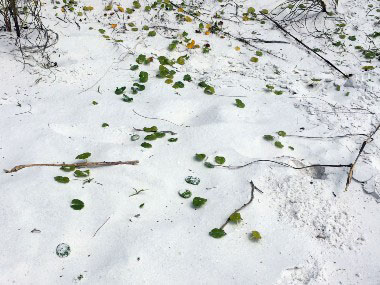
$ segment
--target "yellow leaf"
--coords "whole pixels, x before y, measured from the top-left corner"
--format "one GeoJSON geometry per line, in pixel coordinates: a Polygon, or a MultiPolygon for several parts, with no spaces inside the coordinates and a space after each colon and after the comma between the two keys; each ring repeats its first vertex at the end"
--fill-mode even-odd
{"type": "Polygon", "coordinates": [[[186,22],[192,22],[192,18],[188,16],[186,16],[185,19],[186,22]]]}
{"type": "Polygon", "coordinates": [[[111,26],[114,30],[117,26],[117,24],[111,24],[111,26]]]}
{"type": "Polygon", "coordinates": [[[248,21],[249,19],[249,17],[247,16],[243,16],[242,20],[243,18],[243,21],[248,21]]]}
{"type": "Polygon", "coordinates": [[[240,47],[238,46],[236,46],[235,49],[236,51],[240,51],[240,47]]]}
{"type": "Polygon", "coordinates": [[[65,10],[63,6],[61,9],[62,12],[65,12],[65,10]]]}
{"type": "Polygon", "coordinates": [[[178,12],[184,12],[184,9],[180,7],[179,9],[178,7],[178,12]]]}
{"type": "Polygon", "coordinates": [[[125,10],[123,7],[119,6],[117,6],[117,7],[120,12],[124,12],[125,10]]]}
{"type": "Polygon", "coordinates": [[[209,29],[213,26],[210,24],[206,24],[206,28],[209,29]]]}
{"type": "Polygon", "coordinates": [[[191,43],[187,44],[187,48],[191,49],[194,48],[195,44],[195,41],[193,40],[192,39],[191,43]]]}
{"type": "Polygon", "coordinates": [[[210,35],[210,31],[206,31],[205,34],[206,35],[210,35]]]}

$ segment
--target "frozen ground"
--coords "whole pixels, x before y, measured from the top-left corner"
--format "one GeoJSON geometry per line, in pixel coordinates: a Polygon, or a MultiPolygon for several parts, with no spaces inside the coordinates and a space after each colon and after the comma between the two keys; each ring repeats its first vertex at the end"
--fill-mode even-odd
{"type": "MultiPolygon", "coordinates": [[[[205,153],[211,163],[217,154],[226,157],[225,165],[242,165],[257,159],[269,159],[300,166],[311,164],[348,164],[353,162],[365,137],[361,135],[335,137],[350,134],[370,134],[379,123],[380,108],[378,59],[366,60],[354,46],[374,47],[379,39],[366,36],[378,30],[378,1],[344,1],[338,9],[340,17],[316,21],[317,27],[331,32],[331,39],[313,37],[303,29],[288,25],[287,29],[313,48],[319,48],[324,56],[346,73],[354,74],[354,87],[344,87],[346,80],[339,73],[278,30],[270,23],[224,21],[223,29],[235,36],[288,42],[284,43],[252,43],[256,49],[230,38],[194,33],[200,21],[178,23],[173,12],[150,12],[136,11],[127,20],[127,14],[104,12],[107,2],[79,2],[78,11],[85,5],[92,5],[94,10],[75,20],[71,13],[66,20],[60,9],[53,10],[54,4],[45,4],[46,24],[60,35],[51,57],[59,65],[49,70],[20,63],[8,33],[0,32],[0,169],[9,169],[18,164],[73,162],[79,153],[92,152],[91,161],[140,160],[139,165],[92,168],[89,184],[55,167],[34,167],[0,175],[0,221],[2,225],[0,259],[0,284],[7,284],[191,284],[380,284],[379,208],[380,178],[380,133],[376,134],[361,156],[355,169],[354,179],[367,182],[363,184],[353,181],[346,192],[347,168],[332,168],[297,170],[270,163],[259,163],[235,170],[221,167],[209,168],[194,160],[195,153],[205,153]],[[186,54],[190,55],[184,65],[175,64],[174,82],[181,80],[186,83],[184,89],[174,89],[156,76],[159,56],[175,58],[186,54]],[[250,199],[250,180],[264,193],[256,192],[253,202],[241,211],[243,221],[237,225],[230,223],[224,228],[227,235],[220,239],[211,238],[208,231],[222,225],[231,213],[250,199]],[[201,46],[209,42],[212,51],[207,53],[181,45],[171,52],[167,48],[175,36],[185,31],[201,46]],[[177,133],[151,142],[151,149],[141,147],[145,134],[133,129],[153,126],[177,133]],[[149,73],[146,89],[135,96],[128,92],[142,70],[149,73]],[[137,71],[129,70],[140,53],[155,58],[149,65],[142,64],[137,71]],[[335,25],[345,23],[344,32],[349,36],[355,35],[356,41],[341,39],[334,33],[335,25]],[[66,258],[56,256],[56,246],[62,243],[69,244],[72,253],[66,258]],[[114,90],[124,85],[133,102],[123,102],[114,90]],[[215,95],[206,95],[197,84],[203,80],[215,87],[215,95]],[[190,204],[195,195],[209,200],[201,209],[194,209],[190,204]],[[86,206],[79,212],[69,207],[72,199],[81,199],[86,206]],[[262,138],[271,134],[285,146],[280,149],[262,138]],[[148,37],[142,25],[156,26],[156,37],[148,37]],[[53,178],[60,175],[72,178],[69,184],[58,184],[53,178]],[[199,177],[201,182],[196,186],[185,183],[188,175],[199,177]],[[249,239],[249,233],[258,230],[263,237],[257,243],[249,239]],[[192,199],[183,199],[177,193],[186,189],[193,191],[192,199]],[[264,50],[257,63],[249,61],[257,50],[264,50]],[[284,92],[280,96],[267,91],[266,84],[284,92]],[[134,33],[128,25],[123,28],[123,23],[133,23],[140,29],[134,33]],[[245,102],[245,109],[235,106],[236,97],[245,102]],[[331,44],[339,40],[345,43],[344,49],[331,44]],[[111,40],[104,39],[98,29],[104,29],[111,40]],[[185,74],[192,75],[192,83],[182,80],[185,74]],[[363,71],[362,66],[375,66],[373,71],[363,71]],[[149,189],[132,197],[135,189],[149,189]],[[140,134],[140,140],[131,141],[133,134],[140,134]],[[288,136],[278,137],[277,131],[285,131],[288,136]],[[166,26],[179,31],[166,30],[157,26],[166,26]],[[177,142],[167,142],[171,137],[178,138],[177,142]],[[124,41],[113,43],[112,38],[124,41]],[[118,24],[114,30],[109,24],[118,24]]],[[[272,9],[279,1],[267,3],[238,1],[240,16],[251,4],[257,10],[272,9]]],[[[201,4],[202,19],[209,22],[222,3],[201,4]]],[[[235,6],[225,6],[225,17],[234,20],[235,6]]],[[[120,6],[131,7],[131,0],[120,6]]]]}

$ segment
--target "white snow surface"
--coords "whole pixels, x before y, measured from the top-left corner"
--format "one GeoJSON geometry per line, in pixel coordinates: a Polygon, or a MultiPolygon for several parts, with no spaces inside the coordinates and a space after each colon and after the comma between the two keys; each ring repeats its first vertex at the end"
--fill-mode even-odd
{"type": "MultiPolygon", "coordinates": [[[[196,153],[205,153],[212,164],[216,155],[225,156],[227,166],[242,165],[258,159],[274,160],[298,167],[311,164],[351,164],[366,137],[362,135],[337,137],[348,134],[370,134],[380,122],[379,70],[377,59],[367,60],[353,47],[380,44],[378,38],[370,39],[365,36],[379,29],[376,9],[368,14],[368,3],[379,8],[379,1],[349,0],[340,3],[337,16],[346,23],[345,33],[356,36],[356,41],[342,40],[347,48],[334,47],[327,39],[314,37],[303,28],[290,25],[285,28],[312,47],[321,49],[321,54],[353,78],[348,85],[341,74],[277,29],[272,23],[222,21],[224,30],[237,37],[284,41],[288,43],[253,43],[254,48],[228,37],[195,33],[200,21],[177,23],[173,12],[136,10],[127,20],[127,13],[103,11],[107,1],[79,1],[78,11],[86,4],[95,8],[81,17],[67,17],[51,3],[44,5],[45,24],[58,33],[60,41],[48,51],[57,67],[45,69],[32,60],[24,65],[14,44],[14,35],[0,31],[0,169],[9,169],[16,165],[31,163],[73,163],[77,154],[91,152],[90,161],[118,161],[139,160],[139,164],[91,168],[90,183],[54,167],[31,167],[12,173],[0,173],[0,220],[2,231],[0,235],[0,284],[375,284],[380,284],[380,204],[380,131],[375,135],[359,159],[348,191],[344,191],[349,168],[311,168],[298,170],[267,162],[257,163],[238,169],[217,167],[210,169],[193,159],[196,153]],[[183,81],[184,89],[174,89],[155,76],[158,70],[158,55],[175,58],[188,54],[189,58],[184,65],[175,64],[174,82],[183,81]],[[251,191],[250,180],[264,193],[255,192],[254,201],[240,212],[243,219],[238,225],[230,223],[224,228],[227,235],[220,239],[209,237],[210,230],[221,226],[231,213],[249,200],[251,191]],[[167,48],[175,36],[185,31],[201,46],[209,42],[212,50],[205,55],[200,49],[188,49],[182,44],[170,53],[167,48]],[[158,129],[178,133],[150,142],[153,148],[147,149],[140,147],[146,133],[134,130],[155,125],[158,129]],[[142,69],[150,74],[144,90],[133,96],[129,91],[142,69]],[[140,53],[155,58],[149,65],[140,65],[137,71],[130,71],[140,53]],[[156,37],[148,37],[142,25],[163,26],[179,30],[172,31],[157,27],[156,37]],[[120,86],[127,86],[126,94],[134,99],[131,103],[124,102],[113,91],[120,86]],[[56,255],[56,247],[63,242],[72,248],[69,256],[61,258],[56,255]],[[197,84],[203,80],[215,87],[215,95],[206,95],[197,84]],[[270,133],[285,146],[281,150],[262,138],[270,133]],[[194,196],[206,198],[208,202],[198,210],[191,207],[194,196]],[[85,205],[79,212],[69,207],[72,199],[81,199],[85,205]],[[184,182],[189,175],[201,178],[197,187],[184,182]],[[257,242],[249,240],[249,233],[258,230],[263,238],[257,242]],[[184,200],[177,193],[186,189],[192,191],[193,197],[184,200]],[[70,176],[69,184],[56,183],[54,176],[70,176]],[[256,64],[249,60],[258,49],[264,51],[256,64]],[[267,84],[285,92],[281,95],[266,91],[267,84]],[[136,33],[123,24],[132,22],[140,29],[136,33]],[[246,104],[245,108],[236,108],[235,101],[238,97],[246,104]],[[104,39],[97,29],[104,29],[111,40],[104,39]],[[192,83],[181,80],[186,73],[192,76],[192,83]],[[373,71],[362,71],[366,64],[376,66],[373,71]],[[148,189],[133,197],[134,189],[148,189]],[[275,133],[282,130],[288,134],[281,138],[275,133]],[[131,141],[132,134],[141,135],[139,140],[131,141]],[[167,142],[170,137],[178,138],[178,142],[167,142]],[[114,43],[111,39],[123,39],[122,43],[114,43]],[[109,24],[119,24],[114,30],[109,24]]],[[[207,22],[227,2],[193,1],[206,13],[198,16],[207,22]]],[[[236,1],[240,15],[250,6],[271,10],[281,1],[236,1]]],[[[325,28],[334,31],[336,24],[342,22],[333,17],[327,20],[317,19],[310,29],[325,28]]],[[[226,5],[224,18],[234,19],[235,5],[226,5]]],[[[132,0],[118,3],[124,7],[132,7],[132,0]]],[[[143,8],[148,2],[140,1],[143,8]]]]}

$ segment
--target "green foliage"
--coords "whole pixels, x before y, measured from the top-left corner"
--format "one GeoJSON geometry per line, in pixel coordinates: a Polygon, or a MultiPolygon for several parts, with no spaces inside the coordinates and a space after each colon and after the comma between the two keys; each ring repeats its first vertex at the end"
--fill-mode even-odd
{"type": "Polygon", "coordinates": [[[76,159],[86,159],[90,157],[91,155],[91,153],[87,152],[80,154],[77,156],[76,155],[76,159]]]}
{"type": "Polygon", "coordinates": [[[256,57],[251,57],[250,61],[256,63],[260,60],[256,57]]]}
{"type": "Polygon", "coordinates": [[[103,128],[108,127],[109,127],[109,124],[107,123],[103,123],[102,126],[103,128]]]}
{"type": "Polygon", "coordinates": [[[235,105],[239,108],[244,108],[245,106],[245,104],[239,99],[235,99],[235,105]]]}
{"type": "Polygon", "coordinates": [[[215,93],[215,91],[214,87],[211,86],[206,83],[207,82],[202,81],[197,85],[199,86],[203,88],[204,88],[204,93],[211,95],[215,93]]]}
{"type": "Polygon", "coordinates": [[[268,91],[272,92],[274,90],[274,86],[267,84],[266,87],[268,91]]]}
{"type": "Polygon", "coordinates": [[[195,160],[199,161],[203,161],[206,157],[206,155],[202,153],[197,154],[199,153],[195,154],[195,160]]]}
{"type": "MultiPolygon", "coordinates": [[[[266,9],[264,9],[260,11],[262,14],[267,14],[270,12],[266,9]]],[[[301,5],[302,5],[302,4],[301,3],[301,5]]]]}
{"type": "Polygon", "coordinates": [[[278,148],[283,148],[284,146],[280,141],[276,141],[274,145],[278,148]]]}
{"type": "Polygon", "coordinates": [[[187,75],[184,75],[183,80],[189,82],[193,81],[192,80],[191,76],[189,74],[185,74],[187,75]]]}
{"type": "Polygon", "coordinates": [[[139,74],[139,81],[142,83],[146,83],[148,80],[148,73],[143,71],[142,70],[139,74]]]}
{"type": "Polygon", "coordinates": [[[175,89],[182,88],[184,88],[184,83],[180,81],[178,81],[174,83],[172,87],[175,89]]]}
{"type": "Polygon", "coordinates": [[[65,183],[69,183],[70,179],[67,177],[60,176],[56,176],[55,178],[54,176],[54,180],[60,183],[67,184],[65,183]]]}
{"type": "Polygon", "coordinates": [[[93,106],[94,105],[98,105],[98,102],[94,101],[92,101],[93,106]]]}
{"type": "Polygon", "coordinates": [[[139,64],[145,64],[145,65],[150,63],[152,60],[151,58],[147,58],[145,55],[141,54],[137,57],[136,62],[139,64]]]}
{"type": "Polygon", "coordinates": [[[273,141],[274,139],[275,138],[271,135],[264,135],[263,138],[264,140],[269,141],[273,141]]]}
{"type": "Polygon", "coordinates": [[[140,137],[140,136],[136,134],[131,136],[131,141],[135,141],[139,139],[140,137]]]}
{"type": "Polygon", "coordinates": [[[282,95],[283,93],[283,91],[277,90],[275,90],[274,93],[276,95],[282,95]]]}
{"type": "Polygon", "coordinates": [[[170,142],[175,142],[179,139],[177,138],[171,138],[167,140],[170,142]]]}
{"type": "Polygon", "coordinates": [[[149,31],[148,34],[149,37],[153,37],[156,36],[156,31],[149,31]]]}
{"type": "Polygon", "coordinates": [[[75,170],[74,175],[76,177],[88,177],[90,174],[90,170],[80,171],[82,170],[75,170]]]}
{"type": "Polygon", "coordinates": [[[205,167],[210,168],[215,168],[215,164],[214,166],[213,164],[209,162],[205,162],[204,165],[205,167]]]}
{"type": "Polygon", "coordinates": [[[150,143],[144,142],[140,145],[144,148],[152,148],[152,145],[150,143]]]}
{"type": "Polygon", "coordinates": [[[71,202],[71,208],[75,210],[80,210],[84,207],[84,203],[80,200],[78,199],[73,199],[71,202]]]}
{"type": "Polygon", "coordinates": [[[214,238],[221,238],[226,235],[225,231],[223,229],[215,228],[209,232],[209,235],[214,238]]]}
{"type": "Polygon", "coordinates": [[[200,183],[200,179],[197,177],[192,176],[188,176],[185,178],[185,182],[187,182],[189,184],[194,185],[198,185],[200,183]]]}
{"type": "Polygon", "coordinates": [[[277,134],[282,137],[285,137],[287,135],[285,131],[278,131],[277,134]]]}
{"type": "Polygon", "coordinates": [[[120,95],[123,94],[126,89],[125,85],[124,87],[116,87],[115,93],[116,95],[120,95]]]}
{"type": "Polygon", "coordinates": [[[229,219],[231,222],[238,223],[242,220],[240,213],[234,213],[230,215],[229,219]]]}
{"type": "Polygon", "coordinates": [[[192,203],[195,208],[199,208],[203,206],[207,201],[207,199],[199,197],[194,197],[192,203]]]}
{"type": "Polygon", "coordinates": [[[169,44],[168,50],[170,51],[173,51],[177,46],[178,42],[179,41],[175,40],[173,41],[169,44]]]}
{"type": "Polygon", "coordinates": [[[364,66],[361,68],[365,71],[374,70],[374,66],[364,66]]]}
{"type": "Polygon", "coordinates": [[[106,32],[104,31],[106,30],[102,29],[97,30],[100,32],[98,33],[104,34],[106,32]]]}
{"type": "Polygon", "coordinates": [[[168,65],[172,66],[175,63],[174,60],[169,60],[167,57],[163,56],[159,56],[158,58],[158,62],[159,61],[161,65],[168,65]]]}
{"type": "Polygon", "coordinates": [[[60,171],[61,170],[65,172],[70,172],[75,170],[75,166],[64,166],[60,167],[60,171]]]}
{"type": "Polygon", "coordinates": [[[123,95],[122,101],[123,100],[125,102],[129,103],[133,101],[133,98],[130,97],[126,95],[123,95]]]}
{"type": "Polygon", "coordinates": [[[144,126],[143,131],[148,132],[157,132],[158,128],[155,126],[151,126],[153,127],[145,127],[144,126]]]}
{"type": "Polygon", "coordinates": [[[146,138],[143,139],[150,141],[156,140],[157,138],[155,134],[151,134],[144,137],[146,138]]]}
{"type": "Polygon", "coordinates": [[[356,41],[356,36],[350,36],[347,38],[351,41],[356,41]]]}
{"type": "Polygon", "coordinates": [[[187,199],[191,197],[192,196],[192,192],[189,190],[185,190],[185,191],[181,193],[182,192],[179,192],[179,196],[181,196],[183,198],[187,199]]]}
{"type": "Polygon", "coordinates": [[[257,241],[261,239],[262,238],[260,233],[257,231],[252,231],[250,235],[250,239],[257,241]]]}
{"type": "Polygon", "coordinates": [[[225,163],[225,158],[222,156],[216,156],[214,159],[217,164],[221,165],[225,163]]]}
{"type": "Polygon", "coordinates": [[[140,5],[139,1],[133,1],[133,6],[136,10],[137,9],[141,8],[141,3],[140,5]]]}
{"type": "Polygon", "coordinates": [[[137,65],[133,65],[129,68],[133,71],[134,71],[138,69],[140,67],[137,65]]]}
{"type": "Polygon", "coordinates": [[[256,55],[260,57],[264,54],[263,53],[262,51],[256,51],[256,55]]]}

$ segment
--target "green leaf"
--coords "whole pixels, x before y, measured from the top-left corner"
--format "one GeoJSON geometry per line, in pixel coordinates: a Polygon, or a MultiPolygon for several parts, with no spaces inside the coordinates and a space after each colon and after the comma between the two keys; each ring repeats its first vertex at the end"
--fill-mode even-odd
{"type": "Polygon", "coordinates": [[[149,143],[144,142],[140,145],[144,148],[152,148],[152,145],[149,143]]]}
{"type": "Polygon", "coordinates": [[[208,86],[204,89],[204,93],[209,94],[207,95],[211,95],[215,93],[215,91],[214,87],[210,86],[208,86]]]}
{"type": "Polygon", "coordinates": [[[180,197],[187,199],[191,197],[192,196],[192,192],[189,190],[185,190],[185,191],[181,193],[182,192],[178,192],[180,197]]]}
{"type": "Polygon", "coordinates": [[[283,93],[283,91],[277,90],[274,91],[275,95],[282,95],[283,93]]]}
{"type": "Polygon", "coordinates": [[[137,57],[136,61],[138,64],[142,64],[146,62],[146,60],[147,60],[145,55],[141,54],[137,57]]]}
{"type": "Polygon", "coordinates": [[[214,166],[213,164],[209,162],[205,162],[204,165],[205,167],[210,168],[215,168],[215,164],[214,166]]]}
{"type": "Polygon", "coordinates": [[[235,99],[235,102],[237,103],[235,103],[238,108],[244,108],[245,106],[245,104],[239,99],[235,99]]]}
{"type": "Polygon", "coordinates": [[[156,31],[149,31],[148,34],[149,37],[153,37],[156,36],[156,31]]]}
{"type": "Polygon", "coordinates": [[[250,237],[250,239],[257,241],[261,239],[262,238],[260,233],[257,231],[252,231],[250,237]]]}
{"type": "Polygon", "coordinates": [[[221,165],[225,163],[225,158],[222,156],[216,156],[214,160],[215,160],[216,163],[221,165]]]}
{"type": "Polygon", "coordinates": [[[115,93],[116,95],[120,95],[123,94],[123,93],[126,89],[125,85],[124,87],[119,87],[121,88],[117,87],[116,88],[115,93]]]}
{"type": "Polygon", "coordinates": [[[56,176],[55,178],[54,176],[54,180],[60,183],[65,183],[63,184],[69,183],[70,179],[67,177],[60,176],[56,176]]]}
{"type": "Polygon", "coordinates": [[[104,34],[106,32],[104,31],[106,30],[102,29],[97,30],[100,32],[98,33],[104,34]]]}
{"type": "Polygon", "coordinates": [[[137,65],[133,65],[129,68],[133,71],[134,71],[138,69],[140,67],[137,65]]]}
{"type": "Polygon", "coordinates": [[[71,208],[75,210],[80,210],[84,207],[84,203],[80,200],[78,199],[73,199],[71,202],[71,208]]]}
{"type": "Polygon", "coordinates": [[[175,142],[179,139],[177,138],[171,138],[167,140],[170,142],[175,142]]]}
{"type": "Polygon", "coordinates": [[[191,176],[189,176],[185,178],[185,182],[187,182],[189,184],[194,185],[198,185],[200,183],[200,179],[197,177],[191,176]]]}
{"type": "Polygon", "coordinates": [[[366,71],[373,70],[374,70],[374,66],[363,66],[362,69],[366,71]]]}
{"type": "Polygon", "coordinates": [[[189,82],[193,81],[192,80],[191,76],[189,74],[185,74],[187,75],[184,75],[183,80],[189,82]]]}
{"type": "Polygon", "coordinates": [[[250,6],[247,10],[248,13],[253,14],[255,13],[255,8],[251,7],[250,6]]]}
{"type": "Polygon", "coordinates": [[[143,203],[139,205],[139,208],[143,208],[145,203],[143,203]]]}
{"type": "Polygon", "coordinates": [[[350,36],[347,38],[351,41],[356,41],[356,36],[350,36]]]}
{"type": "Polygon", "coordinates": [[[275,138],[271,135],[264,135],[263,138],[264,140],[269,141],[273,141],[274,139],[275,138]]]}
{"type": "Polygon", "coordinates": [[[80,154],[75,158],[78,159],[86,159],[90,157],[91,155],[91,153],[87,152],[80,154]]]}
{"type": "Polygon", "coordinates": [[[263,52],[261,51],[256,51],[256,55],[261,57],[263,54],[263,52]]]}
{"type": "Polygon", "coordinates": [[[75,166],[63,166],[59,168],[61,169],[60,170],[67,172],[70,172],[75,170],[75,166]]]}
{"type": "Polygon", "coordinates": [[[139,75],[139,81],[142,83],[146,83],[148,80],[148,73],[143,71],[141,71],[139,75]]]}
{"type": "Polygon", "coordinates": [[[203,206],[207,201],[207,199],[199,197],[194,197],[193,201],[192,202],[192,203],[195,208],[199,208],[203,206]]]}
{"type": "Polygon", "coordinates": [[[185,64],[185,59],[188,57],[184,56],[180,56],[179,58],[178,56],[177,62],[178,64],[183,65],[185,64]]]}
{"type": "Polygon", "coordinates": [[[103,128],[108,127],[109,127],[109,124],[107,123],[103,123],[102,126],[103,128]]]}
{"type": "Polygon", "coordinates": [[[290,146],[288,146],[289,149],[293,151],[294,151],[294,147],[290,146]]]}
{"type": "Polygon", "coordinates": [[[282,137],[285,137],[287,135],[285,131],[278,131],[277,134],[282,137]]]}
{"type": "Polygon", "coordinates": [[[130,97],[124,94],[122,100],[122,101],[127,102],[129,103],[133,101],[133,98],[130,97]]]}
{"type": "Polygon", "coordinates": [[[238,223],[242,220],[240,213],[234,213],[230,215],[229,220],[233,222],[238,223]]]}
{"type": "Polygon", "coordinates": [[[80,171],[82,170],[77,170],[74,172],[74,176],[77,177],[88,177],[90,174],[90,170],[80,171]]]}
{"type": "Polygon", "coordinates": [[[94,105],[97,105],[99,103],[95,101],[92,101],[93,106],[94,105]]]}
{"type": "Polygon", "coordinates": [[[269,86],[267,83],[266,88],[271,91],[274,89],[274,86],[270,85],[269,86]]]}
{"type": "Polygon", "coordinates": [[[223,229],[215,228],[209,232],[209,235],[214,238],[221,238],[226,235],[225,231],[223,229]]]}
{"type": "Polygon", "coordinates": [[[56,255],[61,258],[65,258],[66,257],[70,254],[71,250],[69,245],[64,243],[59,244],[56,248],[56,255]]]}
{"type": "Polygon", "coordinates": [[[166,134],[163,132],[157,132],[154,134],[156,137],[157,138],[161,138],[165,137],[166,134]]]}
{"type": "Polygon", "coordinates": [[[148,132],[157,132],[157,130],[158,130],[156,126],[153,126],[149,128],[147,127],[145,127],[144,126],[143,131],[148,132]]]}
{"type": "Polygon", "coordinates": [[[143,139],[150,141],[156,140],[157,138],[158,137],[154,134],[152,134],[145,136],[145,138],[143,139]]]}
{"type": "Polygon", "coordinates": [[[260,60],[256,57],[251,57],[250,61],[256,63],[260,60]]]}
{"type": "Polygon", "coordinates": [[[174,83],[172,87],[175,89],[182,88],[184,88],[184,86],[183,82],[179,81],[178,81],[174,83]]]}
{"type": "Polygon", "coordinates": [[[264,9],[260,11],[262,14],[267,14],[270,12],[266,9],[264,9]]]}
{"type": "Polygon", "coordinates": [[[134,83],[133,86],[134,86],[140,91],[141,91],[145,90],[145,86],[141,84],[137,83],[134,83]]]}
{"type": "Polygon", "coordinates": [[[274,145],[278,148],[283,148],[284,146],[280,141],[276,141],[274,145]]]}
{"type": "Polygon", "coordinates": [[[204,160],[206,157],[206,155],[202,153],[197,154],[199,153],[195,154],[195,160],[200,161],[204,160]]]}

